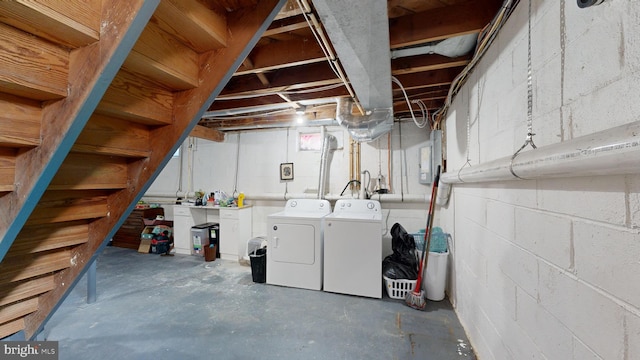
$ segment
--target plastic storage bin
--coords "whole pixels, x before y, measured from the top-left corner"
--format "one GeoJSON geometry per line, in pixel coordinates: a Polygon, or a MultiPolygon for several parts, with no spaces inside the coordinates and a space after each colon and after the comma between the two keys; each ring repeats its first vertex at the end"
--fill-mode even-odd
{"type": "Polygon", "coordinates": [[[204,246],[204,258],[206,262],[216,261],[217,244],[211,243],[207,244],[209,245],[204,246]]]}
{"type": "Polygon", "coordinates": [[[385,283],[386,290],[389,297],[393,299],[405,299],[407,293],[411,292],[415,287],[417,280],[397,279],[391,279],[385,276],[383,276],[385,283]]]}
{"type": "MultiPolygon", "coordinates": [[[[205,248],[212,244],[219,245],[219,231],[220,227],[219,223],[211,222],[193,226],[191,229],[191,237],[190,241],[191,249],[191,255],[195,255],[204,256],[205,252],[205,248]]],[[[219,246],[215,246],[216,256],[219,257],[219,246]]]]}

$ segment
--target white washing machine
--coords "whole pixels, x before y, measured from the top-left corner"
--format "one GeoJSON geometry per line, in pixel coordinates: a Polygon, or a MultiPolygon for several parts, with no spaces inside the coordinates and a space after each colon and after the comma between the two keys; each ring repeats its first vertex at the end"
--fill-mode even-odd
{"type": "Polygon", "coordinates": [[[283,211],[268,216],[268,233],[266,282],[270,284],[316,290],[322,290],[323,242],[323,236],[324,218],[331,213],[331,206],[327,200],[311,199],[294,199],[288,200],[283,211]]]}
{"type": "Polygon", "coordinates": [[[382,216],[380,203],[375,200],[344,199],[336,202],[333,213],[325,217],[324,248],[324,291],[377,298],[382,298],[382,216]]]}

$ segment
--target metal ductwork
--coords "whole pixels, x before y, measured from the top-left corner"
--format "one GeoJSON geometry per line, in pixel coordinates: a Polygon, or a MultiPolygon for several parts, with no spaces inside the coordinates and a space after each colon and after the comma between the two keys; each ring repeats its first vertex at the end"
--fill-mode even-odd
{"type": "Polygon", "coordinates": [[[313,3],[323,24],[359,102],[367,113],[363,116],[351,115],[352,102],[339,101],[337,121],[348,129],[354,139],[361,142],[375,139],[391,130],[393,123],[393,108],[391,78],[391,63],[389,47],[389,30],[386,0],[356,1],[332,0],[314,0],[313,3]]]}
{"type": "Polygon", "coordinates": [[[428,43],[422,46],[411,47],[393,50],[391,52],[391,58],[394,59],[404,57],[429,54],[437,54],[452,58],[465,55],[474,50],[477,42],[477,34],[473,33],[454,37],[443,40],[428,43]]]}
{"type": "Polygon", "coordinates": [[[331,160],[331,152],[336,146],[337,141],[335,137],[330,134],[326,132],[325,128],[323,126],[322,131],[322,137],[323,139],[321,155],[320,172],[319,178],[318,193],[318,199],[325,199],[327,188],[327,181],[329,169],[329,164],[331,160]]]}
{"type": "Polygon", "coordinates": [[[352,114],[353,100],[346,98],[339,98],[337,102],[336,119],[339,124],[347,129],[353,139],[359,142],[367,142],[372,141],[392,130],[393,124],[393,113],[391,108],[374,109],[366,115],[360,116],[352,114]]]}

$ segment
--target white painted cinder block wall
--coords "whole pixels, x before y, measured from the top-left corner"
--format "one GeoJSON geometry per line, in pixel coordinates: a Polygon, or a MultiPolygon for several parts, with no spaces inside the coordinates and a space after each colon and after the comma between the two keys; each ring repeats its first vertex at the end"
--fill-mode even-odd
{"type": "MultiPolygon", "coordinates": [[[[192,142],[191,161],[189,153],[190,140],[183,143],[182,193],[201,189],[205,191],[224,190],[229,196],[234,192],[235,184],[236,155],[239,148],[237,183],[237,191],[246,193],[246,202],[252,205],[253,236],[263,236],[267,234],[267,215],[283,210],[285,194],[308,196],[316,195],[319,183],[320,151],[298,151],[298,133],[320,132],[320,128],[301,128],[260,130],[227,134],[224,142],[219,143],[198,139],[192,142]],[[294,181],[280,181],[279,163],[294,162],[294,181]],[[193,175],[189,177],[189,162],[193,170],[193,175]]],[[[387,186],[391,185],[392,196],[400,200],[403,195],[424,200],[409,202],[382,200],[383,218],[383,255],[392,254],[389,230],[398,221],[410,233],[425,227],[431,185],[419,184],[419,149],[429,143],[429,130],[419,129],[411,120],[395,124],[390,136],[384,135],[378,140],[361,145],[361,169],[371,172],[372,184],[380,171],[385,178],[387,186]],[[389,177],[389,141],[391,145],[391,181],[389,177]]],[[[342,127],[330,126],[325,131],[335,136],[343,148],[333,151],[329,164],[328,194],[332,199],[339,195],[349,180],[349,135],[342,127]]],[[[164,200],[170,203],[174,200],[179,186],[180,163],[178,158],[173,158],[148,190],[144,199],[151,201],[164,200]]],[[[165,206],[165,217],[172,220],[172,206],[165,206]]],[[[351,197],[351,192],[347,189],[345,196],[351,197]]]]}
{"type": "MultiPolygon", "coordinates": [[[[449,295],[480,359],[640,359],[640,175],[614,175],[454,185],[449,205],[440,210],[439,224],[453,230],[454,246],[449,295]]],[[[631,122],[640,121],[640,2],[627,0],[610,0],[588,9],[579,9],[575,0],[532,0],[533,125],[535,145],[541,147],[631,122]]],[[[512,155],[524,143],[527,120],[527,70],[528,0],[522,0],[487,54],[455,100],[446,120],[447,158],[448,172],[456,172],[467,160],[467,114],[471,118],[469,152],[472,165],[512,155]]]]}

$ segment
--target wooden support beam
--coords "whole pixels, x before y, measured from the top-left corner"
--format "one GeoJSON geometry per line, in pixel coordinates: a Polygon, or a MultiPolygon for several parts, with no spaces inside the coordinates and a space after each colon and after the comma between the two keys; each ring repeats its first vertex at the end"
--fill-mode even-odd
{"type": "Polygon", "coordinates": [[[175,90],[183,90],[198,87],[198,54],[171,35],[164,31],[157,25],[148,23],[122,67],[132,73],[139,74],[175,90]]]}
{"type": "Polygon", "coordinates": [[[263,105],[271,105],[280,103],[284,102],[281,97],[276,94],[269,95],[247,99],[227,100],[214,102],[208,110],[212,111],[228,109],[235,109],[239,108],[252,107],[263,105]]]}
{"type": "Polygon", "coordinates": [[[121,118],[148,125],[162,125],[171,124],[172,120],[172,114],[173,96],[170,91],[160,87],[149,81],[146,81],[128,72],[121,70],[115,78],[105,93],[96,110],[100,114],[121,118]]]}
{"type": "MultiPolygon", "coordinates": [[[[265,75],[264,73],[260,72],[255,74],[258,79],[259,79],[263,86],[267,86],[269,85],[269,81],[265,75]]],[[[254,66],[251,60],[247,57],[243,62],[243,66],[248,69],[252,69],[255,67],[254,66]]]]}
{"type": "Polygon", "coordinates": [[[196,125],[189,135],[190,136],[207,140],[217,142],[224,142],[225,134],[217,130],[213,129],[204,126],[196,125]]]}
{"type": "Polygon", "coordinates": [[[57,1],[35,0],[13,0],[11,1],[0,1],[0,21],[27,32],[58,44],[75,48],[87,45],[99,40],[101,0],[79,1],[57,1]]]}
{"type": "Polygon", "coordinates": [[[263,37],[273,37],[280,34],[291,32],[298,30],[307,29],[310,31],[309,25],[303,17],[295,17],[296,21],[291,23],[282,21],[278,23],[274,22],[267,31],[264,32],[263,37]]]}
{"type": "Polygon", "coordinates": [[[253,75],[236,76],[231,79],[221,94],[216,100],[224,99],[230,97],[235,97],[262,93],[267,94],[284,91],[306,89],[329,85],[342,84],[341,80],[337,78],[334,72],[332,71],[327,62],[320,62],[286,69],[278,69],[270,73],[270,82],[268,86],[254,80],[253,75]]]}
{"type": "Polygon", "coordinates": [[[67,84],[69,72],[69,55],[68,50],[0,22],[0,92],[3,92],[35,100],[49,100],[60,99],[67,96],[67,84]]]}
{"type": "Polygon", "coordinates": [[[153,18],[157,21],[159,27],[199,53],[224,48],[227,43],[227,21],[225,17],[214,12],[196,0],[162,0],[153,18]]]}
{"type": "Polygon", "coordinates": [[[326,61],[324,54],[313,36],[301,38],[290,41],[271,43],[267,46],[255,47],[249,56],[254,66],[254,69],[248,69],[244,67],[240,67],[234,75],[236,76],[251,73],[263,72],[276,69],[326,61]]]}
{"type": "Polygon", "coordinates": [[[422,57],[402,58],[392,60],[392,75],[403,75],[436,70],[466,66],[470,61],[470,56],[464,56],[456,58],[449,58],[439,55],[430,55],[422,57]]]}
{"type": "Polygon", "coordinates": [[[498,8],[497,6],[489,6],[483,1],[471,1],[457,5],[437,8],[432,10],[391,19],[389,27],[391,48],[393,49],[421,44],[457,36],[480,32],[493,18],[498,8]]]}
{"type": "MultiPolygon", "coordinates": [[[[249,128],[256,129],[267,128],[288,127],[298,125],[298,117],[292,112],[288,114],[276,115],[265,117],[248,118],[233,120],[204,120],[207,125],[220,131],[235,129],[249,128]]],[[[336,105],[328,106],[321,106],[307,110],[303,116],[303,121],[307,122],[311,122],[315,120],[335,119],[336,105]]]]}
{"type": "Polygon", "coordinates": [[[73,147],[72,151],[77,152],[82,152],[133,158],[143,158],[148,157],[151,151],[149,141],[149,130],[147,126],[116,118],[94,114],[89,120],[73,147]]]}
{"type": "MultiPolygon", "coordinates": [[[[411,73],[402,75],[400,74],[393,74],[400,82],[406,90],[444,86],[450,85],[458,74],[462,71],[463,67],[455,67],[444,69],[419,73],[411,73]]],[[[394,84],[393,91],[400,91],[399,87],[394,84]]]]}
{"type": "Polygon", "coordinates": [[[296,16],[302,14],[302,11],[298,5],[296,0],[288,0],[286,4],[282,7],[280,11],[274,19],[274,20],[278,20],[290,17],[296,16]]]}

